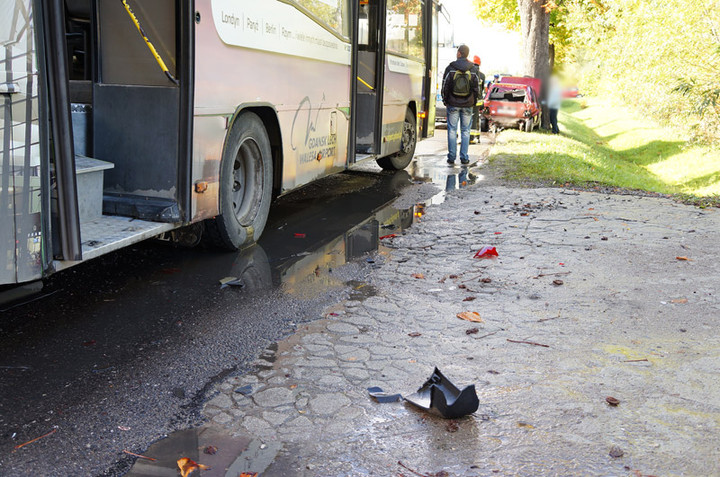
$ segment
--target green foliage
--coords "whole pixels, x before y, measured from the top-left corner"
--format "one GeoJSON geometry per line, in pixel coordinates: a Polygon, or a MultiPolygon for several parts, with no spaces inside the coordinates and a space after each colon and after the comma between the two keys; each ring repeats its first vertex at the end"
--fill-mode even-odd
{"type": "Polygon", "coordinates": [[[693,0],[575,0],[567,3],[568,11],[567,21],[573,25],[573,49],[569,59],[580,80],[580,86],[583,91],[607,96],[634,107],[659,120],[691,131],[697,139],[717,142],[720,138],[720,112],[718,108],[720,93],[720,0],[697,2],[693,0]]]}

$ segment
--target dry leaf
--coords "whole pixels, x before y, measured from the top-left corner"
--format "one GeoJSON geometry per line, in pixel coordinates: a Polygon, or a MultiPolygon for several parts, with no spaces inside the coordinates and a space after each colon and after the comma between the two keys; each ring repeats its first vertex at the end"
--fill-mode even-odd
{"type": "Polygon", "coordinates": [[[407,334],[409,335],[407,336],[414,337],[418,337],[422,335],[420,332],[412,332],[407,334]]]}
{"type": "Polygon", "coordinates": [[[671,303],[679,304],[683,304],[688,303],[688,299],[684,298],[680,298],[682,299],[675,299],[671,300],[671,303]]]}
{"type": "Polygon", "coordinates": [[[195,463],[197,462],[185,457],[178,460],[177,464],[180,470],[182,477],[187,477],[196,470],[206,470],[210,468],[206,465],[195,463]]]}
{"type": "Polygon", "coordinates": [[[426,277],[421,273],[416,273],[411,275],[413,276],[411,277],[418,279],[423,279],[426,277]]]}
{"type": "Polygon", "coordinates": [[[470,296],[463,299],[464,302],[471,301],[475,300],[477,298],[474,296],[470,296]]]}
{"type": "Polygon", "coordinates": [[[482,323],[483,321],[479,314],[480,313],[467,311],[466,312],[462,312],[455,315],[459,318],[467,321],[476,322],[482,323]]]}
{"type": "Polygon", "coordinates": [[[680,261],[690,261],[692,260],[685,256],[676,256],[676,259],[680,261]]]}

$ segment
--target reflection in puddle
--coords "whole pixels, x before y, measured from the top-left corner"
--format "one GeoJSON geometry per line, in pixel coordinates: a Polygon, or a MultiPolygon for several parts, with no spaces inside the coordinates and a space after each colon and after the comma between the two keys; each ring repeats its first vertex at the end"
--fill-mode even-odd
{"type": "MultiPolygon", "coordinates": [[[[133,477],[167,476],[172,477],[179,475],[177,461],[182,458],[188,458],[200,464],[210,467],[202,472],[202,477],[236,477],[244,473],[261,473],[272,463],[281,447],[278,443],[265,444],[247,437],[232,437],[210,427],[177,431],[155,443],[142,455],[147,458],[139,458],[126,476],[133,477]]],[[[197,471],[189,474],[194,477],[201,474],[197,471]]]]}

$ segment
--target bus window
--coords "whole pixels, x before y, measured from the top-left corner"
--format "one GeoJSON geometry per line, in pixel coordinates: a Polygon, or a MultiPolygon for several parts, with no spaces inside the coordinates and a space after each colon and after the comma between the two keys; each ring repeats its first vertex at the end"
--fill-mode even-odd
{"type": "Polygon", "coordinates": [[[314,17],[339,34],[347,38],[350,36],[350,31],[349,0],[297,0],[295,2],[311,13],[314,17]]]}
{"type": "Polygon", "coordinates": [[[388,0],[387,5],[387,50],[401,54],[420,58],[424,58],[423,31],[423,19],[422,17],[425,0],[388,0]]]}

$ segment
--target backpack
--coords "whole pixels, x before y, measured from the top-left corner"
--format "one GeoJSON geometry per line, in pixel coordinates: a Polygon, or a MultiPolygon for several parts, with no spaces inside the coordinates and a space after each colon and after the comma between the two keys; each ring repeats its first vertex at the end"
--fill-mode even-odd
{"type": "Polygon", "coordinates": [[[466,97],[470,95],[472,91],[472,79],[470,70],[466,71],[461,71],[457,70],[453,73],[452,82],[452,95],[459,97],[466,97]]]}

